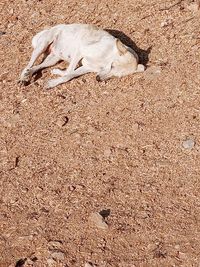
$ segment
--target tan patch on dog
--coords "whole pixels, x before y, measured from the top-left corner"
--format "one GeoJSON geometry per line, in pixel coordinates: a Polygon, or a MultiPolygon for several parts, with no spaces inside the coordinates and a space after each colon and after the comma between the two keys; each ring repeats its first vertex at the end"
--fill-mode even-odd
{"type": "Polygon", "coordinates": [[[127,51],[127,49],[119,39],[116,40],[116,45],[120,55],[124,55],[127,51]]]}

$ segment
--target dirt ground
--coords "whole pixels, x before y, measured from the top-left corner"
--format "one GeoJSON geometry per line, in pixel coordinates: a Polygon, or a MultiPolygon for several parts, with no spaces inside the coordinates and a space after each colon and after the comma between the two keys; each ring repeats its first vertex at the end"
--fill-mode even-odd
{"type": "Polygon", "coordinates": [[[129,0],[76,1],[72,0],[1,0],[0,47],[0,126],[0,267],[40,266],[87,267],[170,267],[174,266],[193,267],[200,267],[200,93],[200,53],[200,11],[197,1],[129,0]],[[110,30],[125,42],[134,47],[139,54],[141,62],[146,64],[147,70],[143,73],[98,83],[94,74],[85,75],[51,90],[45,90],[44,85],[51,76],[50,69],[45,70],[26,87],[22,87],[17,83],[20,73],[27,63],[31,53],[31,38],[39,31],[54,24],[75,22],[91,23],[110,30]],[[90,217],[93,212],[100,212],[108,225],[108,229],[100,229],[95,223],[91,223],[90,217]]]}

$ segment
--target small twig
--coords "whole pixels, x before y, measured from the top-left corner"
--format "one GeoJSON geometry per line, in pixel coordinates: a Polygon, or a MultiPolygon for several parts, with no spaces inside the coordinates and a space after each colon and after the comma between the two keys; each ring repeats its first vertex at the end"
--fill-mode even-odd
{"type": "Polygon", "coordinates": [[[19,161],[20,156],[17,156],[15,159],[15,167],[14,168],[18,167],[19,161]]]}
{"type": "Polygon", "coordinates": [[[168,10],[176,6],[177,5],[178,5],[184,0],[180,0],[175,3],[169,6],[164,8],[160,8],[159,11],[163,11],[168,10]]]}
{"type": "Polygon", "coordinates": [[[183,21],[183,23],[186,23],[190,21],[195,18],[194,15],[193,17],[186,19],[188,20],[183,21]]]}
{"type": "MultiPolygon", "coordinates": [[[[180,22],[180,23],[177,24],[177,26],[179,26],[192,20],[196,17],[194,16],[192,17],[191,17],[185,20],[180,22]]],[[[182,28],[177,32],[179,33],[182,29],[182,28]]],[[[198,38],[198,37],[197,36],[197,38],[198,38]]]]}
{"type": "Polygon", "coordinates": [[[150,13],[149,15],[143,16],[140,20],[140,21],[152,16],[150,13]]]}

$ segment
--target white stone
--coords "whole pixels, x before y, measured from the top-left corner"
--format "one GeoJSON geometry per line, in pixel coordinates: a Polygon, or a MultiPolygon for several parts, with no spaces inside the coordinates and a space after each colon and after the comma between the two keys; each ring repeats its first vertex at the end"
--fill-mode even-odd
{"type": "Polygon", "coordinates": [[[59,251],[57,252],[55,252],[51,253],[52,258],[56,260],[63,261],[65,258],[65,256],[63,252],[59,251]]]}
{"type": "Polygon", "coordinates": [[[93,267],[93,265],[87,262],[87,264],[86,262],[84,267],[93,267]]]}
{"type": "Polygon", "coordinates": [[[200,10],[200,3],[196,2],[193,2],[195,3],[192,3],[188,5],[187,4],[187,9],[195,13],[198,12],[199,8],[200,10]]]}
{"type": "Polygon", "coordinates": [[[193,147],[195,146],[195,141],[191,138],[184,140],[182,144],[183,148],[186,149],[190,150],[194,148],[193,147]]]}
{"type": "Polygon", "coordinates": [[[97,228],[104,229],[104,230],[108,229],[108,226],[104,220],[104,219],[99,213],[95,212],[91,214],[89,220],[90,218],[90,220],[97,228]]]}
{"type": "Polygon", "coordinates": [[[49,267],[57,265],[56,264],[55,260],[51,259],[53,258],[48,258],[50,259],[47,259],[47,263],[49,267]]]}
{"type": "Polygon", "coordinates": [[[51,241],[48,243],[49,249],[50,250],[57,249],[61,249],[62,247],[62,242],[51,240],[53,241],[51,241]]]}

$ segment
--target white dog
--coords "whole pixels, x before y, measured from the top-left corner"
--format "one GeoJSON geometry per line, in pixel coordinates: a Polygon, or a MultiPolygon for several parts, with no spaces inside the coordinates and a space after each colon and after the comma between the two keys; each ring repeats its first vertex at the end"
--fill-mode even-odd
{"type": "Polygon", "coordinates": [[[66,70],[54,69],[51,72],[62,77],[48,81],[47,88],[52,88],[60,84],[61,84],[81,75],[91,72],[97,73],[97,80],[99,81],[108,79],[113,76],[117,76],[119,77],[130,74],[144,71],[144,67],[142,64],[138,64],[138,56],[131,48],[126,46],[118,39],[109,34],[109,33],[94,26],[85,24],[71,24],[65,25],[58,25],[46,30],[44,30],[35,35],[31,42],[34,49],[30,61],[22,73],[20,79],[21,83],[29,82],[33,74],[44,68],[52,66],[61,60],[69,62],[69,66],[66,70]],[[45,54],[45,58],[42,63],[36,66],[32,65],[43,52],[45,54]]]}

